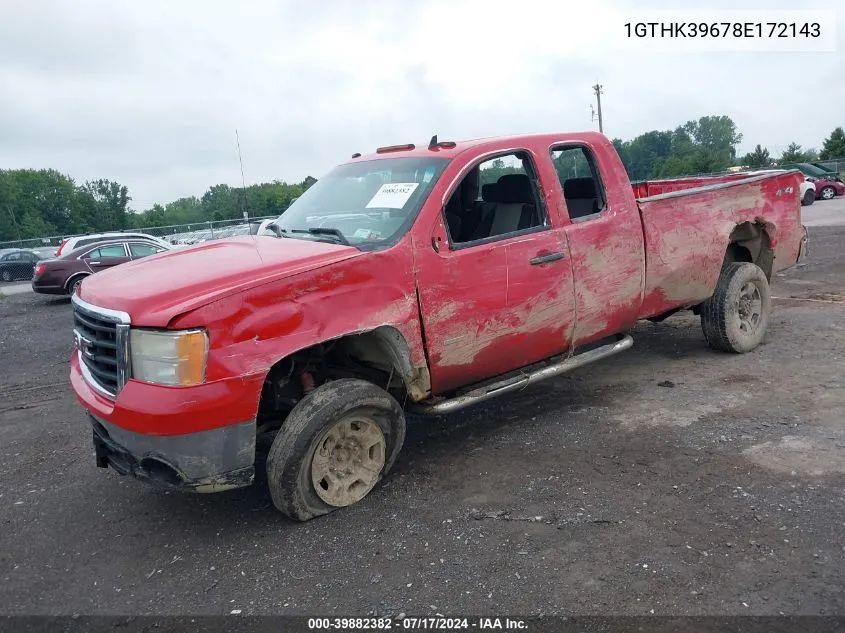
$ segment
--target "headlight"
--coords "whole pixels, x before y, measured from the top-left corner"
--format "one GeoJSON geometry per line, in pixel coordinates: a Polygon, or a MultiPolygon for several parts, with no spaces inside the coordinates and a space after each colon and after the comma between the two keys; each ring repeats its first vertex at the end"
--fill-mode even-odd
{"type": "Polygon", "coordinates": [[[130,333],[131,377],[142,381],[166,385],[188,386],[200,384],[205,381],[208,341],[206,333],[200,330],[180,331],[160,331],[137,329],[131,329],[130,333]]]}

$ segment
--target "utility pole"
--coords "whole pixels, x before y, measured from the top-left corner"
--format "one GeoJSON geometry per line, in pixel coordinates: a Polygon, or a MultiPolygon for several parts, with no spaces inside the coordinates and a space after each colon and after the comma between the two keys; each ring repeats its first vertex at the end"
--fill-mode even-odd
{"type": "Polygon", "coordinates": [[[242,191],[241,196],[242,208],[241,208],[244,220],[248,222],[248,213],[247,209],[243,206],[245,202],[246,194],[245,180],[241,152],[238,131],[236,127],[236,140],[241,173],[242,179],[242,191]]]}
{"type": "Polygon", "coordinates": [[[596,95],[597,103],[597,112],[598,116],[599,128],[600,132],[603,133],[603,122],[602,115],[601,102],[602,86],[597,83],[593,88],[596,95]]]}
{"type": "Polygon", "coordinates": [[[22,238],[19,226],[18,226],[15,215],[10,205],[7,204],[6,207],[14,225],[18,236],[18,240],[22,242],[22,238]]]}

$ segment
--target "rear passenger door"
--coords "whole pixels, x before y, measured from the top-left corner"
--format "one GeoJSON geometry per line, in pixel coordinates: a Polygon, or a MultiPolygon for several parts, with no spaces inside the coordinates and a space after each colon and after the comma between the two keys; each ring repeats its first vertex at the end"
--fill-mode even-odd
{"type": "Polygon", "coordinates": [[[536,164],[529,151],[515,151],[477,161],[448,195],[448,201],[432,232],[431,243],[417,250],[417,278],[433,391],[441,393],[533,363],[568,349],[574,318],[572,277],[565,238],[560,228],[553,228],[538,183],[536,164]]]}
{"type": "Polygon", "coordinates": [[[98,247],[92,250],[81,257],[90,269],[94,273],[120,264],[129,261],[129,257],[124,243],[98,247]]]}
{"type": "Polygon", "coordinates": [[[630,190],[627,174],[606,174],[601,172],[595,149],[586,144],[566,143],[551,147],[551,157],[558,175],[570,223],[565,229],[572,258],[572,268],[575,280],[575,309],[578,316],[572,344],[586,344],[632,326],[637,320],[641,303],[645,266],[644,240],[639,212],[630,190]]]}
{"type": "Polygon", "coordinates": [[[26,278],[31,279],[34,275],[34,271],[36,263],[41,260],[38,255],[30,252],[22,254],[22,259],[26,264],[25,268],[26,278]]]}

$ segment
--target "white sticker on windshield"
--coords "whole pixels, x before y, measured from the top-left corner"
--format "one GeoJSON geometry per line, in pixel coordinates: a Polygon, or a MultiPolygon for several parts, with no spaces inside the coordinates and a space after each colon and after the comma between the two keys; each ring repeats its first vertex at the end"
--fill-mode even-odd
{"type": "Polygon", "coordinates": [[[400,209],[404,207],[410,197],[418,186],[419,183],[385,183],[379,189],[366,206],[366,208],[383,208],[400,209]]]}

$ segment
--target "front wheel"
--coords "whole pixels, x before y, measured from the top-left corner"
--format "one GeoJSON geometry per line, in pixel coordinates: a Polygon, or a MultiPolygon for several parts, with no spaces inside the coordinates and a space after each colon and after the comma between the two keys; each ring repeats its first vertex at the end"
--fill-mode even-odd
{"type": "Polygon", "coordinates": [[[829,200],[835,197],[836,193],[833,187],[829,186],[824,187],[820,193],[821,198],[825,200],[829,200]]]}
{"type": "Polygon", "coordinates": [[[2,281],[7,282],[11,282],[12,280],[12,276],[10,271],[8,270],[3,270],[2,273],[1,278],[2,276],[2,281]]]}
{"type": "Polygon", "coordinates": [[[802,206],[808,206],[812,205],[815,200],[815,191],[809,188],[805,193],[802,202],[802,206]]]}
{"type": "Polygon", "coordinates": [[[274,440],[267,458],[267,472],[269,489],[275,507],[289,518],[305,521],[357,503],[365,497],[391,468],[404,441],[405,433],[405,419],[401,406],[392,396],[372,383],[356,379],[342,379],[324,384],[301,399],[288,416],[274,440]]]}
{"type": "Polygon", "coordinates": [[[771,309],[771,297],[769,283],[763,270],[753,263],[741,262],[730,262],[722,271],[713,296],[703,304],[701,312],[702,327],[706,340],[711,347],[718,350],[739,353],[749,352],[754,349],[761,343],[767,328],[771,309]]]}

